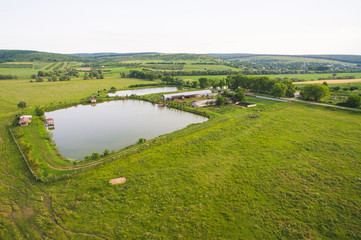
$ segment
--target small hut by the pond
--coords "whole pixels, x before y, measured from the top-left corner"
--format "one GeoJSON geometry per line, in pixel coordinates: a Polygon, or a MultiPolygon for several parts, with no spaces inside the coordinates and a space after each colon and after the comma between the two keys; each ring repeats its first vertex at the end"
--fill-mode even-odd
{"type": "Polygon", "coordinates": [[[95,98],[91,98],[90,101],[92,103],[96,103],[96,99],[95,98]]]}
{"type": "Polygon", "coordinates": [[[32,119],[32,115],[24,115],[20,117],[19,120],[19,125],[22,126],[28,126],[29,122],[30,123],[32,119]]]}
{"type": "Polygon", "coordinates": [[[49,130],[55,129],[54,123],[54,119],[52,118],[47,118],[47,125],[49,130]]]}

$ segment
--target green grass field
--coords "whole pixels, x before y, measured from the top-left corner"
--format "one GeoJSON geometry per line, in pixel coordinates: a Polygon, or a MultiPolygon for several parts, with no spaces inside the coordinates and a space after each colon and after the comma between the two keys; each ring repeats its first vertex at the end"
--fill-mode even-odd
{"type": "MultiPolygon", "coordinates": [[[[307,81],[318,80],[318,78],[323,78],[332,77],[332,74],[330,73],[326,73],[324,74],[289,74],[271,75],[267,75],[271,78],[290,78],[288,79],[296,78],[307,81]]],[[[348,76],[355,76],[355,78],[361,78],[361,73],[337,73],[337,77],[348,76]]]]}
{"type": "Polygon", "coordinates": [[[304,57],[281,56],[280,56],[249,56],[251,57],[239,58],[234,58],[242,62],[256,61],[263,60],[287,63],[297,62],[314,63],[321,63],[340,64],[345,64],[345,62],[338,61],[326,59],[320,59],[304,57]]]}
{"type": "Polygon", "coordinates": [[[45,183],[34,180],[11,137],[7,127],[10,117],[18,111],[16,105],[19,100],[25,100],[29,107],[44,106],[53,102],[66,102],[79,100],[98,90],[107,89],[113,86],[120,88],[133,84],[150,82],[133,79],[122,79],[110,76],[105,79],[93,80],[74,80],[67,82],[30,83],[26,79],[0,81],[0,239],[202,239],[361,239],[361,180],[361,153],[360,142],[361,130],[360,113],[297,103],[280,103],[257,99],[259,107],[247,109],[228,107],[219,110],[213,109],[219,121],[204,127],[143,151],[59,181],[45,183]],[[125,176],[128,181],[123,185],[109,185],[108,180],[125,176]]]}

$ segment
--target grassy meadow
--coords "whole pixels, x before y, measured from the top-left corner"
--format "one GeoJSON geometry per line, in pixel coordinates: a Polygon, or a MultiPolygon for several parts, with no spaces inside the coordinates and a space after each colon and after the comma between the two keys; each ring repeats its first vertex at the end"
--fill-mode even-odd
{"type": "MultiPolygon", "coordinates": [[[[26,79],[0,81],[0,239],[361,239],[361,147],[361,114],[351,111],[297,103],[282,103],[258,99],[256,108],[243,109],[234,106],[212,107],[205,109],[217,116],[194,131],[185,130],[173,139],[139,152],[79,173],[72,177],[51,182],[39,182],[33,178],[7,128],[10,118],[19,111],[16,105],[21,100],[26,101],[29,109],[38,105],[45,106],[53,103],[78,101],[97,91],[114,87],[121,89],[133,84],[150,83],[135,79],[121,79],[118,74],[108,74],[104,79],[92,80],[72,79],[72,81],[31,83],[26,79]],[[108,180],[126,176],[127,182],[122,185],[109,185],[108,180]]],[[[32,130],[28,127],[26,134],[30,135],[32,130]]]]}
{"type": "MultiPolygon", "coordinates": [[[[271,75],[266,75],[269,76],[271,78],[288,78],[290,79],[295,78],[306,81],[310,81],[317,80],[320,78],[325,78],[332,77],[332,73],[314,73],[310,74],[289,74],[271,75]]],[[[356,80],[358,78],[361,78],[361,73],[337,73],[336,77],[349,76],[355,76],[356,80]]]]}

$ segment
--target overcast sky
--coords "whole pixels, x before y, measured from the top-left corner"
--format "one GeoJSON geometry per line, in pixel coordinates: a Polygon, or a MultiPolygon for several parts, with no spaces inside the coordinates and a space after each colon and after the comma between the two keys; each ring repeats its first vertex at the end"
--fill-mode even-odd
{"type": "Polygon", "coordinates": [[[361,54],[361,0],[345,0],[341,1],[329,0],[216,0],[184,0],[180,1],[164,0],[60,0],[0,0],[0,49],[23,49],[63,53],[98,52],[147,52],[184,53],[256,53],[279,54],[361,54]]]}

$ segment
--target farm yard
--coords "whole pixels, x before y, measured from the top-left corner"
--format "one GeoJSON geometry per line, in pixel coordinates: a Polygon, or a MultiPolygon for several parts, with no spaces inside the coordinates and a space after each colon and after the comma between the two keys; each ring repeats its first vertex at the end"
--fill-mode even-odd
{"type": "MultiPolygon", "coordinates": [[[[256,98],[246,97],[244,102],[258,105],[249,109],[233,104],[195,108],[188,107],[194,99],[186,99],[166,102],[171,107],[209,116],[208,122],[190,125],[183,129],[151,139],[146,139],[135,145],[96,159],[79,162],[65,161],[53,145],[40,117],[35,117],[35,108],[57,109],[87,102],[96,97],[97,103],[113,100],[106,96],[110,90],[128,89],[132,86],[148,87],[165,83],[158,79],[152,80],[122,77],[121,73],[129,74],[131,70],[143,71],[143,66],[132,67],[120,66],[102,66],[100,60],[91,63],[59,55],[59,61],[35,63],[33,68],[0,68],[0,74],[18,75],[18,79],[0,80],[0,239],[129,239],[137,238],[192,239],[357,239],[361,237],[360,193],[361,187],[360,174],[361,150],[359,146],[361,133],[360,112],[292,102],[279,102],[256,98]],[[69,81],[30,82],[31,76],[39,71],[47,72],[78,68],[89,68],[101,70],[105,78],[83,80],[87,70],[81,71],[69,81]],[[40,163],[41,174],[47,174],[49,181],[37,181],[30,171],[13,138],[12,133],[20,145],[19,137],[30,142],[29,150],[40,163]],[[33,114],[33,120],[18,133],[16,128],[8,127],[16,113],[33,114]],[[126,181],[118,185],[111,185],[108,180],[120,178],[126,181]],[[16,106],[21,100],[27,103],[23,110],[16,106]]],[[[106,61],[115,63],[138,63],[146,65],[151,62],[186,62],[183,69],[201,70],[207,68],[215,70],[227,70],[228,66],[220,65],[224,60],[194,55],[185,56],[163,54],[143,57],[138,55],[118,57],[106,61]]],[[[360,82],[344,83],[328,84],[332,97],[347,92],[351,94],[359,93],[359,89],[350,90],[351,86],[359,88],[360,82]]],[[[223,79],[227,75],[200,75],[196,76],[179,76],[180,79],[196,81],[200,78],[223,79]]],[[[133,96],[134,99],[159,102],[163,92],[144,96],[133,96]]],[[[184,87],[180,91],[201,90],[198,88],[184,87]]],[[[314,73],[312,79],[321,76],[314,73]]],[[[271,80],[279,75],[270,75],[271,80]]],[[[118,102],[123,97],[114,97],[118,102]]],[[[207,100],[206,96],[196,100],[207,100]]]]}

